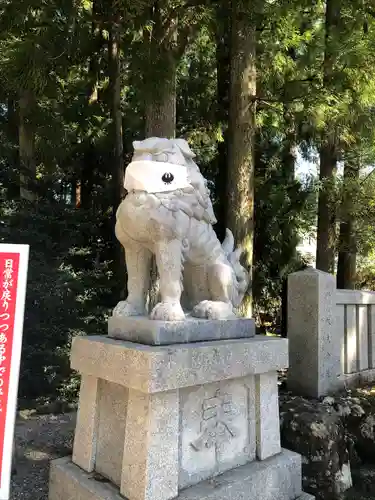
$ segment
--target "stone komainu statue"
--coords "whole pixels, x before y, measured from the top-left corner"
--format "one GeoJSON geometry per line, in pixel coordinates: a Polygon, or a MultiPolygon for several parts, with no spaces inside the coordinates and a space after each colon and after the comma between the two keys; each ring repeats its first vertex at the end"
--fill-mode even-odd
{"type": "Polygon", "coordinates": [[[120,316],[135,316],[146,315],[146,303],[150,282],[150,269],[152,254],[155,255],[159,277],[160,295],[161,300],[151,312],[151,319],[172,321],[185,319],[184,310],[199,318],[222,319],[233,317],[243,298],[249,283],[249,274],[240,264],[241,249],[234,250],[234,240],[231,231],[227,229],[225,241],[221,245],[212,227],[216,222],[207,184],[194,160],[195,155],[184,139],[149,138],[143,141],[135,141],[133,159],[126,169],[124,185],[128,193],[117,210],[116,235],[125,249],[128,278],[128,298],[118,303],[113,314],[120,316]]]}

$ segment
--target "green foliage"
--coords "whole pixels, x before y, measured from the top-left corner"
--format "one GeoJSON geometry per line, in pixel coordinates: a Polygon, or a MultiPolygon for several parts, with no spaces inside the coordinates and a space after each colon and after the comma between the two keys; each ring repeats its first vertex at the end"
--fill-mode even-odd
{"type": "Polygon", "coordinates": [[[177,122],[178,136],[185,137],[189,142],[197,155],[197,161],[205,176],[214,181],[216,173],[214,169],[214,162],[217,151],[217,143],[220,139],[220,128],[216,121],[216,107],[217,103],[216,92],[216,70],[215,45],[210,30],[204,25],[192,44],[187,48],[180,64],[178,73],[177,122]]]}
{"type": "MultiPolygon", "coordinates": [[[[371,262],[373,256],[373,252],[375,248],[375,180],[372,171],[368,174],[362,174],[358,180],[347,181],[341,183],[340,191],[345,193],[347,197],[351,200],[350,209],[354,215],[356,230],[356,241],[357,249],[360,259],[371,262]]],[[[342,204],[339,211],[340,219],[343,219],[348,210],[344,203],[342,204]]]]}
{"type": "Polygon", "coordinates": [[[105,334],[105,322],[109,309],[113,304],[112,290],[114,283],[108,255],[112,253],[108,224],[105,215],[99,218],[88,211],[72,209],[63,204],[40,203],[36,208],[24,203],[12,202],[2,204],[1,211],[0,242],[30,244],[30,256],[22,360],[20,378],[20,398],[30,399],[59,397],[70,400],[76,395],[77,379],[73,378],[69,366],[69,351],[72,339],[75,335],[96,334],[105,334]]]}
{"type": "Polygon", "coordinates": [[[357,274],[356,285],[358,289],[362,289],[366,290],[375,291],[375,252],[373,249],[370,254],[365,257],[361,257],[357,262],[357,274]]]}
{"type": "MultiPolygon", "coordinates": [[[[118,246],[113,235],[113,193],[112,188],[113,142],[111,117],[112,89],[109,83],[108,45],[113,21],[119,22],[121,33],[120,65],[122,126],[125,163],[130,159],[132,141],[143,137],[145,105],[153,87],[162,88],[162,81],[173,63],[177,63],[177,135],[187,138],[197,154],[197,162],[210,182],[216,211],[223,201],[219,196],[220,156],[227,126],[224,103],[218,101],[218,81],[226,70],[218,74],[218,22],[227,27],[225,16],[230,16],[229,3],[222,1],[220,9],[212,2],[189,0],[162,0],[157,11],[144,0],[107,2],[80,0],[19,0],[0,4],[0,168],[1,212],[0,241],[29,243],[31,249],[20,392],[22,398],[57,397],[69,399],[74,396],[78,381],[70,372],[68,358],[71,341],[75,335],[104,332],[106,315],[116,301],[123,277],[115,272],[118,246]],[[39,203],[29,205],[18,200],[20,174],[17,102],[23,90],[31,90],[37,104],[30,119],[35,149],[36,177],[34,181],[39,203]],[[75,191],[80,184],[81,206],[76,208],[75,191]],[[161,26],[166,37],[158,37],[161,26]]],[[[257,21],[257,113],[254,268],[253,290],[257,319],[266,314],[277,317],[285,277],[304,263],[295,250],[301,235],[310,233],[315,225],[317,192],[323,187],[315,179],[295,180],[295,154],[298,148],[307,159],[320,148],[322,141],[332,140],[337,144],[340,161],[358,161],[362,168],[374,163],[375,45],[375,18],[366,11],[366,2],[344,0],[337,11],[338,19],[329,36],[329,66],[324,58],[327,41],[325,26],[326,2],[302,0],[268,0],[251,4],[251,14],[257,21]]],[[[344,218],[346,208],[341,202],[345,188],[356,199],[355,211],[359,258],[359,283],[373,288],[374,210],[374,176],[361,176],[360,186],[343,186],[339,177],[328,190],[338,209],[338,222],[344,218]]]]}
{"type": "Polygon", "coordinates": [[[280,309],[283,286],[288,274],[300,269],[305,263],[302,257],[297,253],[296,248],[303,234],[308,234],[313,226],[316,212],[316,187],[314,179],[307,178],[303,182],[289,178],[282,161],[282,146],[274,143],[272,148],[269,137],[264,137],[265,147],[260,147],[261,153],[258,158],[255,189],[254,271],[253,280],[253,296],[255,304],[254,312],[259,323],[262,323],[262,317],[271,317],[273,323],[277,320],[280,309]]]}

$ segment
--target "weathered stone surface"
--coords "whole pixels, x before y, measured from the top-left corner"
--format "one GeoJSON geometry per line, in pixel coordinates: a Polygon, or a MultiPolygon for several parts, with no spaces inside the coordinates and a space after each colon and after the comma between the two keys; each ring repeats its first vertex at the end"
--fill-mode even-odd
{"type": "Polygon", "coordinates": [[[127,415],[128,393],[128,389],[117,384],[113,384],[101,379],[99,382],[99,394],[98,409],[99,413],[96,446],[96,457],[95,470],[112,481],[116,485],[120,485],[122,469],[122,465],[124,449],[123,442],[124,444],[125,427],[127,415]]]}
{"type": "Polygon", "coordinates": [[[114,338],[149,345],[166,345],[202,341],[230,339],[249,338],[255,336],[255,323],[253,319],[245,318],[232,318],[220,320],[210,320],[187,317],[185,321],[169,321],[151,320],[146,317],[131,317],[111,316],[108,321],[108,336],[114,338]]]}
{"type": "Polygon", "coordinates": [[[282,446],[302,454],[302,468],[303,490],[315,495],[319,499],[333,500],[342,498],[343,492],[352,486],[350,461],[345,436],[345,430],[340,415],[330,406],[326,404],[320,404],[316,401],[308,401],[300,397],[284,397],[280,407],[281,425],[281,440],[282,446]]]}
{"type": "MultiPolygon", "coordinates": [[[[225,473],[213,480],[206,481],[200,484],[181,491],[175,500],[298,500],[305,500],[312,499],[310,495],[303,494],[301,490],[301,468],[299,455],[289,451],[284,450],[279,454],[262,462],[254,462],[225,473]]],[[[71,462],[69,458],[54,460],[51,465],[49,500],[123,500],[118,491],[113,485],[96,481],[92,475],[85,472],[71,462]]]]}
{"type": "MultiPolygon", "coordinates": [[[[72,366],[85,377],[99,380],[92,388],[83,384],[82,391],[87,392],[97,420],[87,420],[93,429],[85,443],[90,461],[90,470],[100,474],[120,488],[120,493],[131,500],[169,500],[176,497],[180,491],[255,461],[255,458],[268,463],[268,459],[281,454],[278,409],[277,369],[287,365],[287,340],[267,337],[256,336],[250,339],[213,341],[165,346],[149,346],[103,337],[76,337],[72,349],[72,366]]],[[[270,472],[261,472],[273,482],[279,479],[270,472]]],[[[85,429],[85,421],[88,417],[83,407],[81,427],[85,429]]],[[[87,396],[82,393],[80,398],[85,401],[87,396]]]]}
{"type": "Polygon", "coordinates": [[[205,481],[194,487],[189,488],[179,493],[178,500],[255,500],[289,500],[297,498],[302,494],[301,487],[301,473],[300,456],[284,449],[283,452],[262,462],[256,461],[223,474],[212,480],[205,481]]]}
{"type": "Polygon", "coordinates": [[[229,340],[181,344],[170,346],[148,346],[97,336],[77,337],[73,340],[71,355],[71,367],[83,374],[91,375],[146,393],[153,393],[252,375],[276,371],[288,365],[288,340],[271,337],[257,336],[249,339],[229,340]]]}
{"type": "Polygon", "coordinates": [[[352,470],[353,482],[354,488],[356,493],[360,493],[364,494],[368,498],[375,499],[375,465],[370,466],[362,466],[352,470]]]}
{"type": "Polygon", "coordinates": [[[124,500],[116,487],[109,482],[104,482],[95,480],[95,475],[87,472],[71,462],[70,457],[65,457],[51,462],[49,484],[49,500],[124,500]]]}
{"type": "MultiPolygon", "coordinates": [[[[371,465],[375,460],[375,452],[373,430],[373,421],[375,413],[375,389],[366,387],[334,396],[327,396],[322,400],[312,400],[308,402],[299,397],[291,400],[291,396],[281,395],[281,409],[284,422],[282,426],[282,441],[284,446],[284,425],[295,428],[301,419],[309,420],[318,418],[317,422],[324,420],[320,417],[325,414],[335,418],[339,417],[341,424],[340,434],[344,434],[348,453],[350,460],[350,465],[353,487],[347,490],[341,496],[338,492],[335,498],[343,498],[347,500],[372,500],[375,496],[375,465],[371,465]],[[291,411],[288,405],[293,405],[293,413],[299,414],[295,421],[289,418],[285,423],[285,411],[291,411]]],[[[314,476],[315,472],[309,473],[310,462],[303,458],[303,471],[306,489],[310,483],[310,475],[314,476]]],[[[329,488],[325,490],[324,482],[317,485],[320,489],[318,497],[330,500],[334,498],[329,488]]],[[[306,439],[311,441],[306,453],[310,453],[313,448],[312,443],[316,439],[314,435],[305,431],[306,439]]],[[[337,445],[331,448],[331,464],[337,462],[337,445]]],[[[305,453],[297,444],[295,450],[305,453]]],[[[330,450],[326,449],[328,458],[330,450]]],[[[338,441],[343,442],[342,436],[338,441]]],[[[350,480],[345,483],[350,485],[350,480]]]]}
{"type": "Polygon", "coordinates": [[[277,372],[269,372],[269,373],[257,375],[255,378],[256,400],[256,415],[257,455],[258,459],[263,460],[281,451],[280,439],[279,414],[278,386],[277,383],[277,372]]]}
{"type": "Polygon", "coordinates": [[[374,498],[372,494],[369,495],[362,492],[359,492],[352,488],[353,489],[348,490],[344,495],[344,500],[373,500],[374,498]]]}
{"type": "Polygon", "coordinates": [[[81,388],[79,400],[79,407],[76,426],[73,449],[73,461],[85,470],[89,472],[94,470],[96,450],[96,435],[98,423],[98,403],[99,393],[98,380],[95,376],[83,375],[81,381],[81,388]]]}
{"type": "Polygon", "coordinates": [[[254,376],[195,387],[180,390],[181,429],[180,448],[180,467],[179,488],[181,489],[217,475],[225,471],[247,463],[255,458],[255,397],[254,376]]]}
{"type": "Polygon", "coordinates": [[[333,398],[329,398],[329,402],[341,417],[347,433],[348,440],[351,445],[352,462],[357,463],[360,461],[375,461],[375,391],[370,393],[370,390],[359,390],[351,393],[333,398]]]}
{"type": "Polygon", "coordinates": [[[297,394],[310,397],[320,397],[335,391],[343,386],[341,375],[341,354],[343,347],[343,334],[336,326],[336,281],[333,275],[314,269],[309,269],[291,274],[288,278],[288,332],[290,365],[288,373],[288,388],[297,394]]]}
{"type": "Polygon", "coordinates": [[[127,419],[126,427],[120,493],[131,500],[165,500],[175,498],[178,492],[178,476],[179,458],[178,453],[179,431],[179,402],[177,390],[154,394],[147,394],[129,389],[127,419]]]}

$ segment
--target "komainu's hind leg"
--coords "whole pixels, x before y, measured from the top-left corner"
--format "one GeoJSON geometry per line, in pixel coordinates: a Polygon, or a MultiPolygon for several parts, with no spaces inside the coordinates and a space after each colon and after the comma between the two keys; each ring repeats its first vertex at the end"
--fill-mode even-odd
{"type": "Polygon", "coordinates": [[[208,277],[209,299],[201,301],[193,310],[192,315],[199,318],[216,319],[225,319],[235,317],[231,297],[232,297],[233,283],[233,273],[229,264],[224,261],[220,261],[208,267],[208,277]]]}

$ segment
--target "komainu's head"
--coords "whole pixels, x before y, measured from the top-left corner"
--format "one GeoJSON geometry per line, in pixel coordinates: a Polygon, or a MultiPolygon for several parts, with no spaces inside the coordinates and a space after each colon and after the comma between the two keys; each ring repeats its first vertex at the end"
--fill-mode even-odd
{"type": "Polygon", "coordinates": [[[134,152],[132,161],[127,168],[125,175],[125,187],[128,191],[148,194],[158,199],[163,206],[167,206],[174,211],[181,210],[189,215],[212,224],[217,223],[214,215],[207,182],[203,176],[194,160],[195,154],[184,139],[171,139],[152,137],[141,141],[133,141],[134,152]]]}
{"type": "Polygon", "coordinates": [[[161,178],[165,173],[165,178],[167,178],[176,165],[175,171],[178,172],[178,166],[185,167],[187,172],[187,183],[196,188],[203,196],[207,191],[207,183],[200,171],[194,160],[196,156],[184,139],[169,139],[152,137],[141,141],[133,141],[134,151],[131,166],[136,162],[147,162],[144,164],[149,164],[149,169],[153,166],[148,162],[155,162],[154,169],[160,171],[161,178]],[[165,172],[161,171],[165,168],[165,172]]]}
{"type": "Polygon", "coordinates": [[[171,139],[152,137],[141,141],[134,141],[133,144],[134,152],[133,157],[133,161],[146,160],[169,163],[184,166],[193,166],[197,167],[193,160],[197,156],[193,153],[188,144],[184,139],[171,139]]]}

